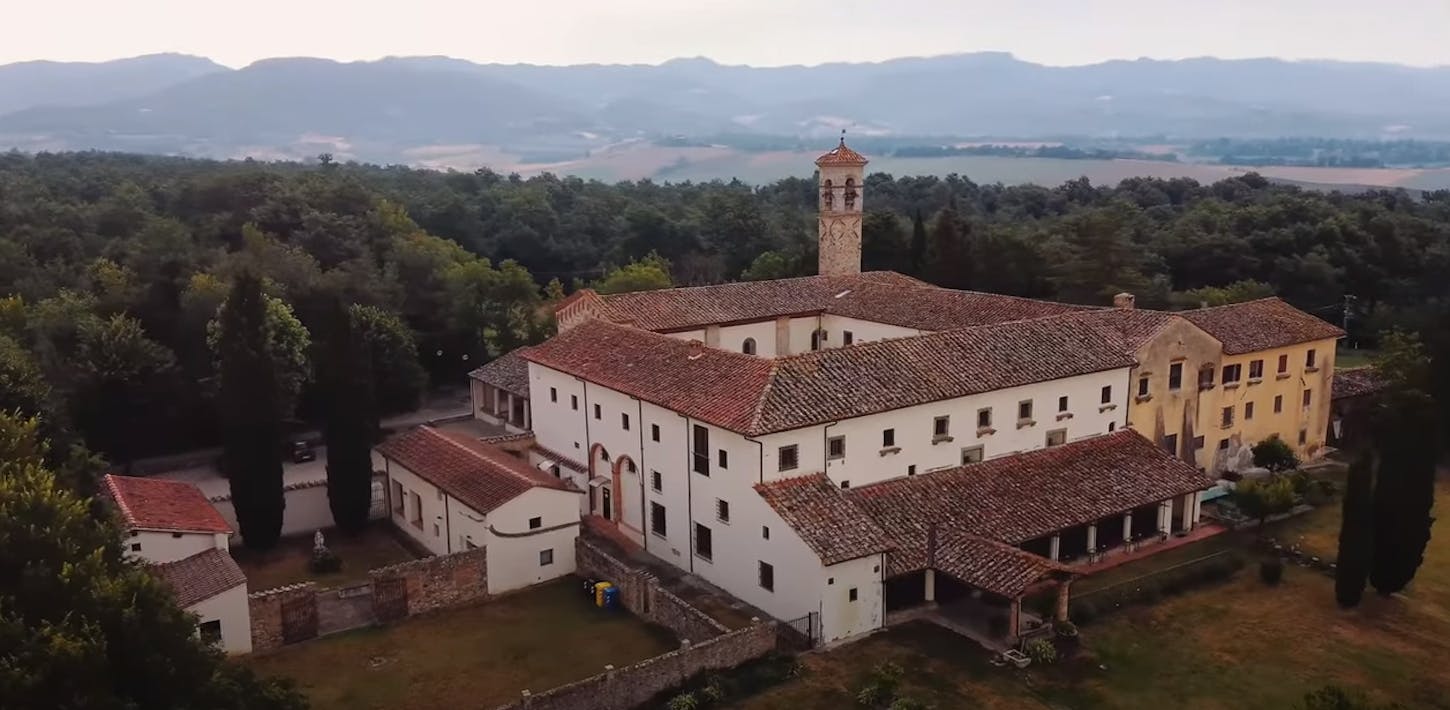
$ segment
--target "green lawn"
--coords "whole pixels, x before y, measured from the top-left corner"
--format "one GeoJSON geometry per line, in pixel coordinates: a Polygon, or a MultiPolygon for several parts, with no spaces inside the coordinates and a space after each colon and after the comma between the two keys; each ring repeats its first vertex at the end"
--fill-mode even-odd
{"type": "Polygon", "coordinates": [[[334,531],[324,531],[326,545],[343,561],[343,567],[338,573],[318,574],[309,569],[313,541],[311,535],[285,538],[273,549],[262,552],[247,549],[239,545],[231,552],[247,578],[249,590],[254,592],[305,581],[314,581],[321,587],[337,587],[368,579],[368,570],[414,559],[414,555],[398,541],[394,534],[384,523],[371,526],[361,533],[351,536],[334,531]]]}
{"type": "Polygon", "coordinates": [[[1378,352],[1368,349],[1361,349],[1339,348],[1336,353],[1335,360],[1336,369],[1348,369],[1372,364],[1373,358],[1377,356],[1378,352]]]}
{"type": "MultiPolygon", "coordinates": [[[[1450,658],[1450,534],[1433,535],[1425,562],[1411,587],[1401,596],[1381,599],[1370,591],[1361,607],[1346,612],[1335,605],[1333,581],[1323,574],[1290,565],[1280,586],[1270,588],[1259,581],[1256,563],[1250,563],[1231,580],[1166,599],[1151,607],[1133,608],[1106,615],[1083,627],[1084,656],[1050,667],[1018,671],[987,666],[985,653],[967,641],[928,625],[904,626],[807,659],[808,674],[750,698],[742,707],[796,709],[845,707],[873,664],[891,659],[906,669],[905,694],[943,708],[1125,708],[1180,707],[1203,709],[1293,708],[1307,691],[1332,683],[1356,688],[1381,701],[1397,701],[1412,708],[1450,708],[1450,674],[1444,671],[1445,658],[1450,658]]],[[[1271,528],[1270,535],[1324,556],[1333,556],[1340,510],[1337,501],[1271,528]]],[[[1110,571],[1113,576],[1125,578],[1249,539],[1242,535],[1223,535],[1110,571]]],[[[1442,479],[1436,498],[1450,506],[1450,482],[1442,479]]]]}
{"type": "Polygon", "coordinates": [[[308,642],[260,657],[246,657],[242,661],[259,672],[294,678],[317,710],[492,708],[518,698],[524,688],[537,692],[602,672],[606,663],[621,667],[678,647],[676,639],[666,630],[646,624],[624,612],[599,610],[578,592],[578,581],[570,577],[478,606],[423,616],[390,626],[349,632],[308,642]]]}

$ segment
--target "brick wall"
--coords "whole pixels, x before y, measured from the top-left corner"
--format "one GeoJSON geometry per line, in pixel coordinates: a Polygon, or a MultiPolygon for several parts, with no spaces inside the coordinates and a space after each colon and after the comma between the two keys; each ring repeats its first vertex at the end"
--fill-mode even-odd
{"type": "Polygon", "coordinates": [[[407,615],[411,616],[436,610],[461,606],[487,599],[486,547],[472,550],[410,561],[369,571],[370,578],[375,584],[379,579],[401,578],[405,581],[407,592],[407,615]]]}
{"type": "Polygon", "coordinates": [[[311,599],[315,604],[316,592],[314,583],[306,582],[254,593],[248,596],[253,653],[259,653],[277,649],[284,645],[284,636],[282,608],[284,602],[302,598],[311,599]]]}
{"type": "Polygon", "coordinates": [[[502,707],[498,710],[626,710],[637,707],[662,692],[681,685],[700,672],[732,668],[775,651],[777,640],[776,622],[754,622],[750,626],[695,644],[687,644],[681,648],[620,669],[610,670],[595,676],[537,694],[527,693],[514,703],[502,707]]]}
{"type": "Polygon", "coordinates": [[[620,560],[581,535],[576,540],[576,557],[577,575],[610,582],[620,588],[619,596],[621,605],[637,617],[670,629],[681,639],[698,642],[719,636],[727,631],[726,627],[663,587],[654,575],[645,570],[620,560]]]}

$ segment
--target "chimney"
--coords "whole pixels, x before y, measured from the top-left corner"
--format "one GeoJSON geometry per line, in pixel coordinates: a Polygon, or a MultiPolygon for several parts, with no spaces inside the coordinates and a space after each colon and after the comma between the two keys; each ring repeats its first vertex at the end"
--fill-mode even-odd
{"type": "Polygon", "coordinates": [[[1132,293],[1122,292],[1114,296],[1113,303],[1116,308],[1127,310],[1135,309],[1135,297],[1132,293]]]}
{"type": "Polygon", "coordinates": [[[688,341],[689,347],[688,353],[689,351],[688,359],[693,360],[698,359],[703,353],[704,343],[698,339],[692,339],[688,341]]]}

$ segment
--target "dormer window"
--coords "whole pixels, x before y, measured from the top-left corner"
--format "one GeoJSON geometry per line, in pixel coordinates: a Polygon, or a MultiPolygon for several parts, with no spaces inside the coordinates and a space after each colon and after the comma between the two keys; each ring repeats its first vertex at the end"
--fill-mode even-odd
{"type": "Polygon", "coordinates": [[[833,182],[829,179],[824,181],[822,192],[822,201],[824,208],[828,211],[833,209],[834,195],[834,189],[833,182]]]}

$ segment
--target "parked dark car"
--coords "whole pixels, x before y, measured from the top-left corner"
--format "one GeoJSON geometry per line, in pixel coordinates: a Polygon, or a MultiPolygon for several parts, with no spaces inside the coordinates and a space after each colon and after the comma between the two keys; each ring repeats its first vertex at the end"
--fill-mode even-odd
{"type": "Polygon", "coordinates": [[[311,444],[304,441],[294,441],[291,445],[291,459],[293,463],[303,463],[316,460],[316,453],[311,444]]]}

